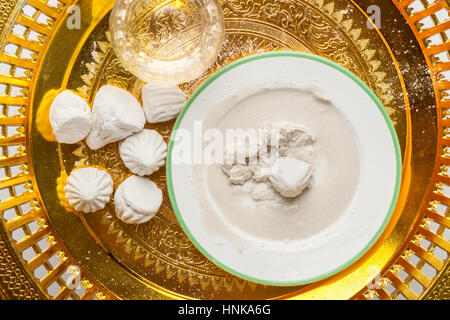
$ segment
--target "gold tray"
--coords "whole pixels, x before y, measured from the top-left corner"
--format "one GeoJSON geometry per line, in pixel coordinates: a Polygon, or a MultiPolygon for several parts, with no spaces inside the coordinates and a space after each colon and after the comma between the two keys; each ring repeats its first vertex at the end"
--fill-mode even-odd
{"type": "MultiPolygon", "coordinates": [[[[272,287],[248,282],[232,276],[215,266],[198,252],[183,233],[173,213],[167,194],[164,171],[160,171],[155,179],[166,192],[162,212],[148,224],[141,226],[124,225],[116,219],[111,207],[97,213],[79,217],[65,211],[57,201],[56,182],[62,170],[69,172],[76,165],[87,163],[110,167],[116,182],[122,181],[127,173],[117,154],[117,146],[113,145],[93,153],[83,146],[60,146],[45,141],[36,130],[36,110],[48,90],[66,87],[78,91],[90,100],[101,85],[110,83],[121,86],[138,95],[142,83],[123,69],[111,49],[108,31],[108,15],[114,0],[0,0],[0,65],[7,71],[0,75],[1,135],[0,182],[0,210],[3,217],[0,221],[0,299],[227,299],[450,299],[449,235],[450,175],[450,102],[447,91],[450,87],[444,72],[450,69],[450,62],[442,58],[450,48],[445,32],[450,28],[450,21],[442,21],[437,13],[448,9],[448,1],[436,1],[432,5],[423,0],[424,9],[413,12],[409,7],[413,0],[380,1],[382,25],[380,30],[367,27],[369,0],[256,0],[221,0],[226,19],[227,38],[222,52],[215,65],[199,79],[181,86],[189,95],[214,71],[245,55],[274,50],[293,50],[311,52],[328,58],[351,70],[371,87],[385,105],[395,125],[401,144],[404,164],[401,195],[392,219],[380,240],[362,259],[336,276],[310,285],[295,287],[272,287]],[[73,26],[77,13],[81,14],[80,29],[70,30],[68,24],[73,26]],[[70,276],[81,283],[78,288],[67,284],[70,276]]],[[[168,139],[174,122],[154,127],[168,139]]]]}

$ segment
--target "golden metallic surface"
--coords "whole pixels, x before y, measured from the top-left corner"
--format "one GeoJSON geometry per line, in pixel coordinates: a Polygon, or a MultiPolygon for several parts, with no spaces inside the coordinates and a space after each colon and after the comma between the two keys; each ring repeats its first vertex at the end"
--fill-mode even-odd
{"type": "MultiPolygon", "coordinates": [[[[67,88],[77,92],[91,101],[99,87],[108,83],[123,87],[138,96],[143,83],[124,70],[113,53],[108,35],[108,15],[113,3],[107,0],[60,0],[59,7],[51,7],[41,0],[8,1],[0,0],[0,62],[10,66],[9,75],[0,75],[0,81],[5,87],[0,103],[3,107],[0,167],[7,177],[0,179],[0,189],[8,192],[9,196],[1,198],[0,206],[3,216],[0,228],[0,298],[17,299],[179,299],[257,298],[276,299],[336,299],[449,298],[449,263],[434,255],[436,248],[450,252],[450,242],[444,231],[450,227],[447,206],[450,202],[445,192],[450,179],[446,172],[450,163],[447,130],[450,105],[445,92],[450,86],[439,73],[450,69],[449,63],[432,56],[448,50],[450,45],[442,32],[450,28],[449,23],[437,21],[435,14],[447,4],[441,0],[417,13],[409,12],[409,0],[380,3],[383,18],[381,30],[367,27],[369,0],[348,1],[342,0],[261,0],[255,1],[233,0],[221,1],[226,20],[227,39],[215,65],[199,79],[181,86],[188,96],[214,71],[245,55],[274,50],[294,50],[314,53],[328,58],[346,67],[367,83],[383,102],[394,123],[400,139],[404,159],[401,195],[393,217],[382,237],[362,259],[339,274],[323,281],[302,287],[271,287],[247,282],[232,276],[217,267],[199,253],[184,234],[176,220],[167,195],[164,169],[151,178],[166,192],[161,212],[147,224],[140,226],[125,225],[115,218],[113,205],[92,215],[77,215],[67,212],[60,204],[57,193],[57,180],[62,169],[68,173],[75,167],[88,164],[107,168],[117,184],[129,174],[118,156],[117,145],[112,144],[96,152],[89,151],[84,144],[69,146],[47,142],[37,131],[36,120],[38,108],[49,90],[67,88]],[[70,30],[65,22],[73,17],[74,3],[81,9],[81,30],[70,30]],[[80,287],[76,291],[66,284],[64,273],[68,272],[79,277],[80,287]],[[419,21],[430,16],[437,26],[422,30],[419,21]],[[432,46],[426,40],[433,35],[441,36],[444,43],[432,46]],[[30,18],[20,12],[25,4],[36,9],[30,18]],[[33,270],[44,267],[47,274],[39,280],[34,277],[33,270]],[[26,262],[22,257],[22,252],[31,249],[35,255],[26,262]],[[4,53],[9,43],[17,46],[15,55],[4,53]],[[22,35],[14,34],[13,27],[18,25],[26,27],[22,35]],[[424,289],[419,293],[410,285],[415,280],[424,289]],[[18,229],[26,235],[20,239],[11,240],[18,229]],[[430,276],[423,271],[429,265],[436,273],[430,276]],[[23,56],[26,49],[34,52],[31,58],[23,56]],[[33,31],[41,35],[36,39],[29,39],[33,31]],[[48,22],[39,18],[41,14],[52,21],[48,22]],[[418,257],[418,261],[411,263],[410,256],[418,257]],[[48,262],[55,257],[59,259],[56,264],[48,262]],[[49,244],[42,249],[43,238],[49,244]],[[23,75],[19,74],[21,69],[29,70],[23,75]],[[400,270],[408,276],[400,276],[400,270]]],[[[168,139],[173,126],[172,122],[152,127],[168,139]]]]}
{"type": "Polygon", "coordinates": [[[47,141],[52,142],[56,141],[50,121],[49,115],[51,106],[53,101],[58,94],[63,90],[60,89],[58,90],[52,90],[48,91],[42,100],[41,104],[38,109],[36,116],[36,126],[39,132],[47,141]]]}

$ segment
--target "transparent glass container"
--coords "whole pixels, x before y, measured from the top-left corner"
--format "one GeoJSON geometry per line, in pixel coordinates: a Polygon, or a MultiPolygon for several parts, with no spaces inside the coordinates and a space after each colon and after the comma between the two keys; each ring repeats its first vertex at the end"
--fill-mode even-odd
{"type": "Polygon", "coordinates": [[[115,52],[125,68],[145,82],[154,82],[164,84],[180,84],[197,78],[212,65],[219,55],[225,36],[223,13],[220,4],[215,0],[117,0],[110,18],[111,39],[115,52]]]}

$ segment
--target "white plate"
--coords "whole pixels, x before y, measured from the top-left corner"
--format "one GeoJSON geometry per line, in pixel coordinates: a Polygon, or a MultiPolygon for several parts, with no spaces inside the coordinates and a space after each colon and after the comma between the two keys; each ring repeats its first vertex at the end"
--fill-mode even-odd
{"type": "Polygon", "coordinates": [[[372,91],[352,73],[336,64],[320,57],[307,54],[290,52],[274,52],[244,58],[222,69],[206,81],[191,98],[176,123],[169,149],[167,171],[169,194],[176,214],[185,232],[201,252],[219,266],[232,274],[250,281],[274,285],[297,285],[313,282],[335,274],[352,264],[368,251],[384,230],[393,212],[398,196],[401,179],[401,158],[399,145],[395,130],[383,106],[372,91]],[[209,235],[204,223],[202,206],[193,189],[194,169],[191,165],[172,163],[172,150],[178,133],[177,129],[184,129],[193,133],[195,121],[204,120],[209,111],[227,97],[237,92],[242,88],[264,81],[264,84],[291,83],[300,86],[310,84],[313,80],[318,86],[326,91],[326,95],[341,112],[352,127],[359,143],[361,165],[360,180],[353,199],[342,217],[332,226],[309,239],[308,244],[285,249],[274,246],[261,246],[249,240],[245,251],[237,250],[230,239],[223,239],[219,242],[209,235]]]}

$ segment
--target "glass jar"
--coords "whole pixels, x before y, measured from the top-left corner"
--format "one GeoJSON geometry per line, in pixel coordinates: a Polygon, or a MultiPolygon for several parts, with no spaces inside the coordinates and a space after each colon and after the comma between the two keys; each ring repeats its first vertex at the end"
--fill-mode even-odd
{"type": "Polygon", "coordinates": [[[217,0],[118,0],[110,16],[110,27],[112,44],[117,55],[124,67],[143,81],[170,85],[183,83],[197,78],[211,66],[217,58],[223,44],[225,35],[223,12],[217,0]]]}

